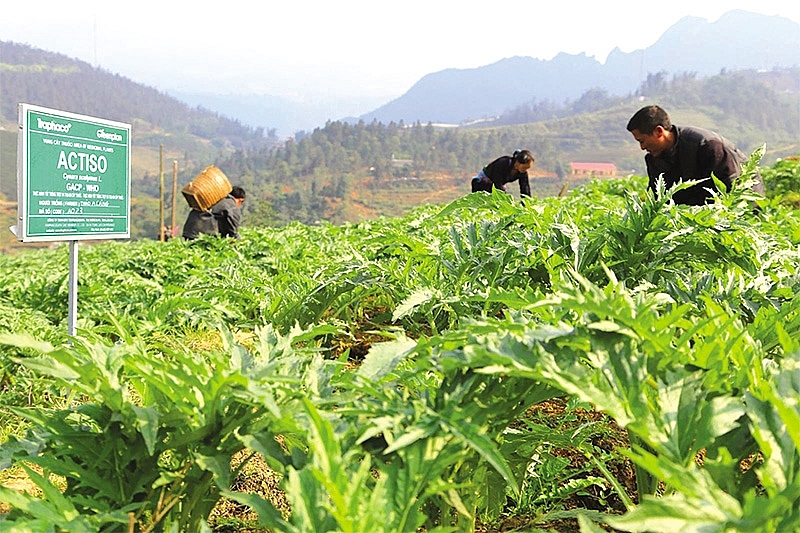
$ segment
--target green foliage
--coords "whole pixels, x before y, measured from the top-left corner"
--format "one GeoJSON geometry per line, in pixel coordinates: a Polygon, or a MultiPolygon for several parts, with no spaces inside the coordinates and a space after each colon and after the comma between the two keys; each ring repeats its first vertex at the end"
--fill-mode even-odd
{"type": "Polygon", "coordinates": [[[63,332],[67,259],[64,247],[0,257],[0,304],[17,311],[0,340],[4,371],[14,376],[0,388],[6,416],[26,421],[2,446],[0,466],[37,465],[28,475],[43,490],[40,498],[0,489],[0,499],[14,506],[1,525],[66,529],[70,520],[87,530],[116,530],[133,519],[141,529],[203,531],[212,508],[222,496],[254,508],[261,526],[278,531],[470,531],[508,515],[577,518],[585,531],[596,531],[598,522],[625,531],[707,530],[712,531],[795,530],[798,526],[798,376],[800,345],[799,217],[777,201],[755,197],[744,184],[718,197],[712,206],[674,206],[667,191],[647,192],[642,177],[614,181],[596,181],[564,198],[531,199],[521,203],[502,193],[468,195],[446,206],[423,206],[402,217],[347,224],[243,229],[243,239],[93,244],[81,252],[78,336],[68,339],[63,332]],[[601,448],[596,438],[609,427],[591,423],[545,424],[529,418],[530,408],[554,398],[593,409],[627,432],[630,446],[601,448]],[[280,509],[261,495],[232,490],[231,456],[242,451],[261,454],[277,476],[291,509],[280,509]],[[615,477],[620,461],[630,461],[636,471],[636,493],[615,477]],[[566,502],[591,496],[601,511],[566,509],[566,502]],[[21,400],[32,383],[42,392],[32,406],[21,400]],[[559,450],[584,459],[584,465],[566,465],[559,450]],[[48,478],[52,473],[63,479],[63,492],[48,478]]]}
{"type": "Polygon", "coordinates": [[[767,198],[777,198],[783,203],[791,206],[796,209],[800,208],[800,174],[800,160],[796,157],[779,160],[774,166],[765,168],[761,172],[765,183],[767,198]]]}
{"type": "MultiPolygon", "coordinates": [[[[129,523],[128,512],[145,532],[176,527],[178,531],[199,531],[219,496],[215,483],[226,486],[231,483],[230,458],[244,447],[237,434],[270,434],[292,417],[282,409],[295,400],[300,370],[308,362],[296,355],[273,362],[263,357],[255,358],[224,336],[224,350],[207,351],[202,358],[180,346],[161,353],[148,351],[143,344],[130,337],[113,345],[76,339],[73,345],[60,348],[34,342],[28,338],[3,336],[2,343],[41,351],[41,357],[16,360],[20,364],[32,369],[89,400],[77,406],[54,410],[40,408],[14,409],[17,414],[31,421],[36,428],[25,438],[12,437],[4,447],[1,464],[6,467],[12,460],[36,463],[46,471],[66,478],[64,496],[77,509],[72,512],[94,516],[103,531],[117,531],[121,522],[129,523]]],[[[36,478],[45,495],[54,494],[49,480],[36,478]]],[[[265,330],[262,342],[267,343],[276,338],[265,330]]],[[[52,504],[62,505],[60,493],[52,504]]]]}

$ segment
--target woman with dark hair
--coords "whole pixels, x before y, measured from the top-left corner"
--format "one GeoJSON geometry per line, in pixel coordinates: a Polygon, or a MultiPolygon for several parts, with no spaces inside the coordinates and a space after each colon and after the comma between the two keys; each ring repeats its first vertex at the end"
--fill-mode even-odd
{"type": "Polygon", "coordinates": [[[530,197],[531,193],[528,172],[535,160],[530,150],[517,150],[510,156],[504,155],[487,164],[471,181],[472,192],[484,191],[491,193],[493,187],[505,191],[508,183],[518,180],[520,189],[520,195],[530,197]]]}

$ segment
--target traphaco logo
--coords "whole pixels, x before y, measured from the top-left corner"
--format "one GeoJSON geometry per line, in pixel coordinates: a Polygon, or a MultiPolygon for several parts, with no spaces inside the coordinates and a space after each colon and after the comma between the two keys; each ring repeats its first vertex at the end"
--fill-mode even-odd
{"type": "Polygon", "coordinates": [[[53,121],[54,120],[47,121],[37,117],[38,124],[38,128],[49,132],[68,133],[72,126],[71,122],[66,124],[53,121]]]}
{"type": "Polygon", "coordinates": [[[113,132],[106,132],[102,129],[98,129],[96,133],[98,138],[112,141],[116,142],[120,142],[124,139],[120,134],[113,132]]]}

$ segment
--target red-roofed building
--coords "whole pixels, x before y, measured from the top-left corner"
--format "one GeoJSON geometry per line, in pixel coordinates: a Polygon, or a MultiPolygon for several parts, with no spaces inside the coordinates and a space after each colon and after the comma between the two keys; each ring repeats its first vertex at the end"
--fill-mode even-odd
{"type": "Polygon", "coordinates": [[[585,177],[594,176],[600,178],[616,177],[617,172],[617,168],[613,163],[591,162],[571,162],[571,176],[580,176],[585,177]]]}

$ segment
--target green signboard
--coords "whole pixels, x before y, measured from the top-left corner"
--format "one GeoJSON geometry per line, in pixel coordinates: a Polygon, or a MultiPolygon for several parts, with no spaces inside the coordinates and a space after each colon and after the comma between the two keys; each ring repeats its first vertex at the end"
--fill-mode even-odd
{"type": "Polygon", "coordinates": [[[47,241],[130,238],[130,125],[26,104],[19,104],[18,189],[18,221],[15,233],[20,241],[47,241]]]}

